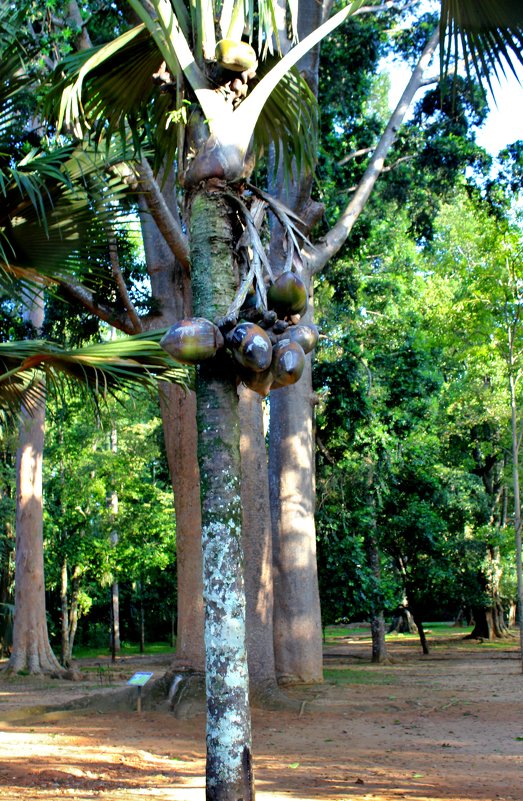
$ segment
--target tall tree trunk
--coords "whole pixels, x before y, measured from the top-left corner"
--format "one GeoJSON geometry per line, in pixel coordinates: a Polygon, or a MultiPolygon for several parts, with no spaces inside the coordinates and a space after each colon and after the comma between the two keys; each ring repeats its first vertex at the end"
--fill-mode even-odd
{"type": "MultiPolygon", "coordinates": [[[[283,682],[318,682],[323,680],[322,655],[323,644],[316,557],[315,502],[313,423],[314,401],[312,386],[311,359],[309,355],[303,375],[296,385],[272,393],[270,401],[269,470],[270,505],[273,541],[274,591],[274,645],[277,676],[283,682]]],[[[289,187],[280,168],[270,191],[304,220],[307,230],[311,228],[320,207],[310,199],[312,175],[299,174],[289,187]]],[[[305,0],[300,5],[299,34],[302,39],[322,22],[322,4],[311,0],[305,0]]],[[[276,275],[286,269],[286,251],[282,238],[282,227],[274,222],[271,233],[270,260],[276,275]]],[[[318,45],[296,65],[313,91],[317,95],[319,50],[318,45]]],[[[279,28],[284,51],[291,45],[288,40],[285,3],[279,2],[279,28]]],[[[309,275],[302,274],[302,278],[309,286],[309,275]]]]}
{"type": "MultiPolygon", "coordinates": [[[[241,476],[238,398],[235,378],[225,356],[219,352],[215,359],[199,366],[197,388],[198,448],[201,481],[202,537],[204,596],[207,711],[207,737],[206,798],[210,801],[249,801],[254,798],[245,624],[245,600],[241,527],[241,507],[240,486],[241,476]]],[[[219,192],[202,190],[192,198],[190,219],[192,276],[195,315],[212,320],[225,314],[237,288],[237,277],[233,257],[233,236],[227,203],[219,192]]]]}
{"type": "MultiPolygon", "coordinates": [[[[119,585],[117,580],[113,577],[111,588],[111,612],[110,616],[111,624],[111,634],[110,638],[112,659],[115,661],[116,655],[121,649],[120,634],[120,616],[119,593],[119,585]]],[[[113,489],[110,494],[108,501],[111,517],[113,524],[113,529],[110,534],[110,541],[113,548],[117,547],[118,541],[118,533],[116,521],[119,509],[119,502],[117,490],[113,489]]],[[[117,430],[113,423],[111,430],[110,442],[111,452],[116,455],[118,451],[117,430]]],[[[115,338],[115,330],[113,327],[111,339],[115,338]]]]}
{"type": "MultiPolygon", "coordinates": [[[[51,649],[48,637],[45,600],[43,541],[42,465],[43,457],[45,417],[45,403],[42,396],[34,405],[31,411],[22,406],[16,466],[17,480],[16,531],[15,598],[15,613],[13,631],[13,649],[7,667],[12,672],[26,671],[30,673],[59,672],[63,670],[51,649]]],[[[38,331],[43,323],[43,298],[38,298],[24,316],[38,331]]]]}
{"type": "MultiPolygon", "coordinates": [[[[176,667],[204,671],[204,628],[199,470],[197,460],[196,398],[194,391],[186,391],[174,384],[164,384],[159,392],[166,450],[173,490],[176,520],[177,614],[176,667]]],[[[154,323],[155,327],[168,326],[191,313],[192,302],[190,285],[184,270],[176,260],[143,201],[141,205],[141,221],[148,271],[151,281],[152,295],[159,307],[159,314],[154,323]]],[[[175,175],[171,172],[163,185],[162,196],[171,212],[177,215],[174,185],[175,175]]]]}
{"type": "Polygon", "coordinates": [[[204,671],[204,625],[201,534],[200,489],[197,453],[196,395],[173,384],[161,387],[161,407],[167,455],[173,489],[176,521],[177,617],[176,666],[183,669],[204,671]]]}
{"type": "Polygon", "coordinates": [[[509,328],[509,380],[511,411],[512,468],[513,472],[514,518],[516,550],[517,591],[519,614],[519,628],[521,669],[523,673],[523,595],[522,530],[521,507],[519,472],[519,443],[517,425],[517,408],[514,342],[514,328],[509,328]]]}
{"type": "Polygon", "coordinates": [[[423,654],[428,655],[430,651],[423,624],[423,621],[417,607],[412,602],[413,592],[407,586],[406,593],[408,608],[411,611],[414,623],[417,629],[423,654]]]}
{"type": "Polygon", "coordinates": [[[139,651],[140,653],[144,653],[145,649],[145,612],[144,608],[143,587],[143,583],[141,580],[139,584],[139,651]]]}
{"type": "Polygon", "coordinates": [[[74,569],[70,580],[71,588],[69,610],[69,633],[68,637],[69,647],[69,652],[67,656],[68,662],[69,664],[71,660],[78,623],[79,613],[79,603],[80,581],[81,571],[78,565],[74,569]]]}
{"type": "Polygon", "coordinates": [[[273,635],[273,586],[272,563],[272,537],[269,510],[269,495],[268,476],[264,429],[264,406],[261,397],[242,385],[239,389],[240,404],[241,458],[242,537],[245,560],[246,624],[250,693],[251,701],[266,707],[280,707],[294,704],[278,688],[275,669],[273,635]]]}
{"type": "Polygon", "coordinates": [[[0,654],[3,656],[8,656],[11,650],[12,643],[13,623],[13,616],[11,610],[12,600],[11,588],[14,577],[14,562],[15,538],[11,523],[6,520],[4,524],[4,545],[0,570],[0,603],[4,612],[2,616],[2,626],[0,640],[0,654]]]}
{"type": "Polygon", "coordinates": [[[367,471],[367,503],[370,514],[369,526],[365,529],[364,538],[364,546],[367,564],[370,571],[372,584],[370,603],[371,611],[370,618],[372,642],[372,663],[378,663],[388,662],[388,657],[385,639],[385,623],[383,611],[383,594],[381,588],[381,579],[380,556],[377,537],[376,508],[376,501],[374,483],[375,469],[373,461],[370,457],[366,459],[367,471]]]}
{"type": "Polygon", "coordinates": [[[69,620],[68,597],[68,565],[67,558],[63,557],[61,571],[60,594],[61,620],[61,664],[65,667],[69,666],[70,645],[69,642],[69,620]]]}
{"type": "Polygon", "coordinates": [[[119,652],[121,648],[120,639],[119,608],[119,587],[118,582],[114,581],[111,583],[110,596],[110,624],[111,628],[110,633],[110,644],[112,659],[114,663],[116,660],[116,656],[119,652]]]}
{"type": "MultiPolygon", "coordinates": [[[[305,565],[305,558],[315,559],[315,543],[305,544],[307,537],[315,537],[314,520],[313,483],[301,484],[302,470],[295,471],[296,463],[284,453],[278,456],[271,440],[270,463],[271,508],[273,519],[274,552],[277,562],[275,568],[275,636],[276,662],[278,672],[290,678],[301,676],[313,681],[322,678],[318,663],[319,648],[317,644],[309,651],[298,626],[289,626],[286,631],[279,631],[277,620],[283,619],[294,608],[293,621],[304,621],[304,614],[310,615],[309,626],[311,636],[317,637],[316,608],[314,597],[317,591],[316,565],[305,565]],[[287,521],[293,519],[293,508],[299,508],[303,532],[299,535],[303,550],[300,555],[294,546],[297,524],[285,536],[287,521]],[[294,576],[282,586],[279,582],[285,573],[294,576]],[[287,491],[279,500],[276,494],[285,487],[287,491]],[[309,494],[300,504],[300,493],[304,491],[309,494]],[[302,591],[306,594],[313,593],[311,598],[299,597],[302,591]],[[280,598],[284,606],[280,611],[280,598]]],[[[425,71],[437,45],[438,36],[437,31],[427,45],[370,161],[369,165],[351,201],[337,223],[314,252],[308,254],[307,275],[301,275],[307,281],[312,281],[312,274],[322,269],[330,258],[336,254],[348,237],[384,167],[386,157],[416,93],[422,84],[425,71]]],[[[293,424],[283,418],[288,415],[312,423],[311,403],[312,385],[309,373],[305,373],[298,384],[285,390],[289,398],[285,405],[279,394],[276,401],[271,403],[271,432],[281,427],[290,428],[293,424]]],[[[306,221],[307,228],[313,224],[317,210],[310,200],[311,177],[300,175],[294,184],[289,195],[285,195],[283,182],[279,181],[279,192],[285,202],[306,221]]],[[[313,91],[317,91],[317,51],[313,51],[299,66],[304,72],[313,91]]],[[[317,26],[322,7],[313,3],[302,17],[302,25],[307,28],[317,26]]],[[[278,254],[279,244],[276,240],[270,251],[277,257],[271,263],[285,263],[278,254]]],[[[312,453],[305,457],[303,449],[300,454],[312,471],[312,453]]],[[[309,447],[314,447],[311,437],[309,447]]]]}
{"type": "Polygon", "coordinates": [[[306,369],[299,382],[292,387],[280,389],[271,395],[271,412],[269,452],[270,473],[269,478],[273,539],[274,586],[274,641],[276,670],[279,679],[285,683],[322,681],[322,632],[316,560],[316,544],[314,514],[313,416],[314,398],[311,392],[310,357],[307,357],[306,369]]]}

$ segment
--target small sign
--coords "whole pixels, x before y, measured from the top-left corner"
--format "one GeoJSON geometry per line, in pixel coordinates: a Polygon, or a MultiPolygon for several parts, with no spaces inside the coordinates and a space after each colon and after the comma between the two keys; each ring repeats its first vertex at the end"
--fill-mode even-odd
{"type": "Polygon", "coordinates": [[[127,682],[128,685],[140,687],[144,686],[150,679],[153,675],[153,672],[136,672],[127,682]]]}

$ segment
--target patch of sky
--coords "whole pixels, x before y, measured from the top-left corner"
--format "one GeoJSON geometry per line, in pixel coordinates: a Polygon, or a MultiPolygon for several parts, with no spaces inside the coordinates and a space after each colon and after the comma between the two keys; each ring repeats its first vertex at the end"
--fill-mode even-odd
{"type": "MultiPolygon", "coordinates": [[[[514,64],[515,73],[506,63],[497,76],[491,78],[492,89],[487,88],[487,95],[490,111],[484,124],[477,129],[476,138],[477,143],[492,155],[497,156],[500,151],[508,145],[523,138],[523,65],[514,64]]],[[[394,109],[402,94],[411,75],[411,66],[394,56],[390,56],[382,61],[380,72],[388,75],[390,80],[389,101],[390,110],[394,109]]],[[[425,0],[415,8],[416,15],[430,11],[436,11],[440,4],[429,0],[425,0]]],[[[439,55],[437,52],[434,59],[434,75],[439,68],[439,55]]],[[[416,99],[422,95],[420,91],[416,99]]]]}

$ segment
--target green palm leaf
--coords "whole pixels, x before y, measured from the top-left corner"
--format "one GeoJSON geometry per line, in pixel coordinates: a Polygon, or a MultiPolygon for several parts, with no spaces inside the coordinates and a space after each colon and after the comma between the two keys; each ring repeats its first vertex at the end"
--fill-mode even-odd
{"type": "MultiPolygon", "coordinates": [[[[31,293],[30,284],[38,275],[42,281],[52,281],[59,275],[76,272],[83,262],[84,250],[89,246],[93,225],[99,225],[118,216],[118,202],[129,189],[120,175],[108,173],[110,163],[95,152],[62,148],[49,154],[35,152],[4,172],[5,182],[0,217],[0,230],[2,234],[0,245],[0,287],[7,293],[19,293],[31,293]]],[[[117,163],[122,159],[118,153],[114,158],[117,163]]]]}
{"type": "Polygon", "coordinates": [[[158,391],[158,381],[169,381],[188,388],[191,382],[191,372],[171,359],[159,345],[159,340],[165,331],[158,331],[76,349],[66,349],[52,343],[36,340],[0,343],[0,411],[4,424],[15,421],[22,405],[30,410],[40,401],[47,389],[60,394],[66,385],[86,391],[95,402],[120,390],[130,391],[140,387],[149,391],[158,391]]]}
{"type": "Polygon", "coordinates": [[[460,57],[464,58],[468,75],[474,71],[481,82],[486,81],[492,90],[491,76],[505,75],[507,66],[516,75],[516,64],[523,64],[523,5],[515,0],[442,0],[440,25],[442,46],[441,50],[442,70],[447,72],[451,64],[456,64],[460,57]]]}
{"type": "MultiPolygon", "coordinates": [[[[257,156],[267,151],[272,144],[275,150],[275,167],[281,162],[289,177],[293,161],[298,173],[303,169],[310,172],[314,170],[317,158],[318,139],[318,107],[316,99],[305,80],[296,68],[292,68],[275,87],[264,105],[255,128],[253,144],[257,156]]],[[[272,63],[270,60],[259,69],[261,77],[270,69],[272,63]]]]}
{"type": "Polygon", "coordinates": [[[176,109],[177,102],[174,90],[172,94],[160,90],[153,77],[162,64],[162,56],[155,42],[142,24],[106,45],[71,55],[62,62],[58,70],[60,77],[47,96],[46,112],[60,124],[64,121],[66,125],[89,135],[91,140],[109,147],[116,134],[123,156],[131,157],[142,152],[145,140],[158,156],[158,165],[163,157],[173,161],[177,145],[177,127],[175,123],[167,124],[169,114],[176,109]]]}

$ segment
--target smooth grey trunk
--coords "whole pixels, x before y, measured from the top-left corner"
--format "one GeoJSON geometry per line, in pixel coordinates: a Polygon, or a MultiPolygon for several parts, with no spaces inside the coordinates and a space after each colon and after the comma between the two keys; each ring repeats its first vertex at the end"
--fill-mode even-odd
{"type": "MultiPolygon", "coordinates": [[[[245,596],[243,568],[240,485],[241,481],[240,432],[236,380],[225,356],[219,353],[215,360],[199,365],[197,385],[198,449],[201,483],[203,577],[205,616],[205,633],[207,724],[206,801],[249,801],[254,798],[245,621],[245,596]]],[[[213,320],[225,314],[237,288],[237,276],[233,256],[234,241],[227,202],[219,192],[199,191],[192,199],[190,216],[192,279],[195,315],[213,320]]]]}
{"type": "MultiPolygon", "coordinates": [[[[276,430],[292,430],[293,424],[289,418],[304,420],[306,429],[312,426],[313,399],[311,374],[307,371],[296,385],[275,393],[271,403],[271,438],[269,462],[275,567],[275,646],[277,671],[283,678],[313,681],[321,680],[319,653],[321,645],[321,625],[319,621],[319,601],[316,608],[317,579],[316,574],[313,482],[313,439],[309,440],[310,454],[300,449],[299,458],[303,461],[295,462],[287,450],[281,453],[271,439],[276,430]],[[310,637],[319,637],[319,642],[309,649],[298,622],[305,626],[307,614],[310,637]],[[296,623],[292,626],[279,625],[289,614],[296,623]],[[304,470],[310,470],[311,482],[304,481],[304,470]],[[306,558],[314,559],[314,564],[304,565],[306,558]],[[299,541],[304,549],[300,552],[295,544],[299,541]],[[302,531],[297,531],[299,519],[302,531]],[[298,517],[292,510],[299,510],[298,517]],[[307,493],[301,500],[301,492],[307,493]]],[[[424,75],[439,40],[436,31],[428,43],[386,128],[352,199],[334,227],[312,252],[306,252],[307,260],[302,277],[308,283],[340,249],[348,237],[385,166],[385,160],[415,95],[424,82],[424,75]]],[[[314,223],[318,211],[310,199],[311,178],[303,175],[297,178],[289,193],[284,192],[284,183],[280,177],[277,183],[280,197],[310,225],[314,223]]],[[[311,54],[311,62],[299,63],[313,91],[317,91],[317,51],[311,54]]],[[[276,226],[271,243],[271,263],[284,263],[276,226]]],[[[315,27],[318,23],[315,17],[322,14],[318,4],[314,4],[302,18],[305,26],[315,27]]]]}
{"type": "Polygon", "coordinates": [[[68,589],[68,567],[67,558],[63,558],[61,570],[60,593],[61,623],[61,664],[65,667],[69,667],[70,656],[69,633],[68,589]]]}
{"type": "Polygon", "coordinates": [[[73,571],[70,583],[69,580],[69,567],[67,558],[63,559],[61,571],[60,598],[61,608],[61,664],[66,668],[70,666],[77,627],[78,619],[78,597],[80,585],[80,570],[77,565],[73,571]]]}
{"type": "MultiPolygon", "coordinates": [[[[273,546],[274,615],[273,629],[276,674],[283,683],[322,681],[322,631],[316,557],[316,536],[314,516],[314,467],[313,422],[314,398],[312,391],[311,359],[307,356],[307,364],[300,381],[293,386],[270,393],[269,457],[269,483],[273,546]]],[[[269,190],[301,217],[309,229],[313,225],[319,206],[311,200],[312,175],[298,174],[290,186],[285,182],[281,166],[269,190]]],[[[305,0],[300,4],[299,35],[301,40],[322,23],[322,3],[305,0]]],[[[285,269],[287,255],[280,225],[275,220],[271,227],[270,261],[276,275],[285,269]]],[[[313,92],[317,95],[319,56],[319,46],[315,46],[297,65],[313,92]]],[[[284,3],[279,2],[279,24],[284,53],[289,47],[284,3]]],[[[304,274],[302,278],[308,284],[308,276],[304,274]]]]}
{"type": "Polygon", "coordinates": [[[79,614],[79,603],[80,577],[81,573],[80,569],[77,565],[73,571],[70,582],[71,586],[69,613],[69,648],[68,661],[72,659],[73,648],[77,629],[79,614]]]}
{"type": "Polygon", "coordinates": [[[315,399],[311,391],[311,361],[308,355],[305,371],[299,382],[293,386],[281,389],[271,394],[271,426],[269,446],[269,479],[273,537],[274,593],[274,641],[276,669],[279,680],[285,683],[322,681],[322,631],[316,560],[316,543],[314,513],[315,486],[314,479],[313,414],[315,399]]]}
{"type": "MultiPolygon", "coordinates": [[[[15,573],[15,612],[13,628],[13,649],[6,669],[15,672],[26,671],[30,673],[61,672],[62,668],[51,649],[48,637],[45,600],[43,545],[43,519],[42,468],[44,443],[45,411],[44,389],[42,385],[42,394],[29,411],[22,405],[16,463],[16,550],[15,573]]],[[[40,331],[43,323],[43,298],[35,298],[24,314],[24,318],[40,331]]]]}
{"type": "Polygon", "coordinates": [[[119,611],[119,587],[118,582],[113,581],[111,585],[110,598],[111,608],[110,612],[111,630],[110,642],[111,646],[112,661],[115,661],[116,655],[121,649],[120,636],[119,611]]]}
{"type": "MultiPolygon", "coordinates": [[[[115,662],[116,654],[121,651],[120,632],[119,586],[117,580],[113,578],[111,586],[111,608],[110,613],[111,629],[110,640],[112,659],[115,662]]],[[[110,543],[114,549],[118,543],[117,519],[119,510],[119,501],[117,491],[113,489],[109,496],[108,502],[113,528],[110,534],[110,543]]],[[[111,429],[110,442],[111,452],[116,455],[118,451],[117,430],[114,424],[111,429]]],[[[113,327],[111,339],[115,338],[115,330],[113,327]]]]}
{"type": "Polygon", "coordinates": [[[285,700],[277,685],[273,641],[273,588],[272,565],[272,535],[271,531],[267,457],[264,430],[264,402],[260,396],[241,385],[239,394],[241,461],[242,477],[241,484],[243,545],[245,558],[246,622],[250,692],[251,700],[264,706],[279,705],[285,700]]]}
{"type": "Polygon", "coordinates": [[[140,596],[139,601],[139,608],[140,612],[139,619],[139,649],[140,653],[144,653],[145,649],[145,612],[143,598],[143,584],[140,580],[139,585],[139,592],[140,596]]]}

